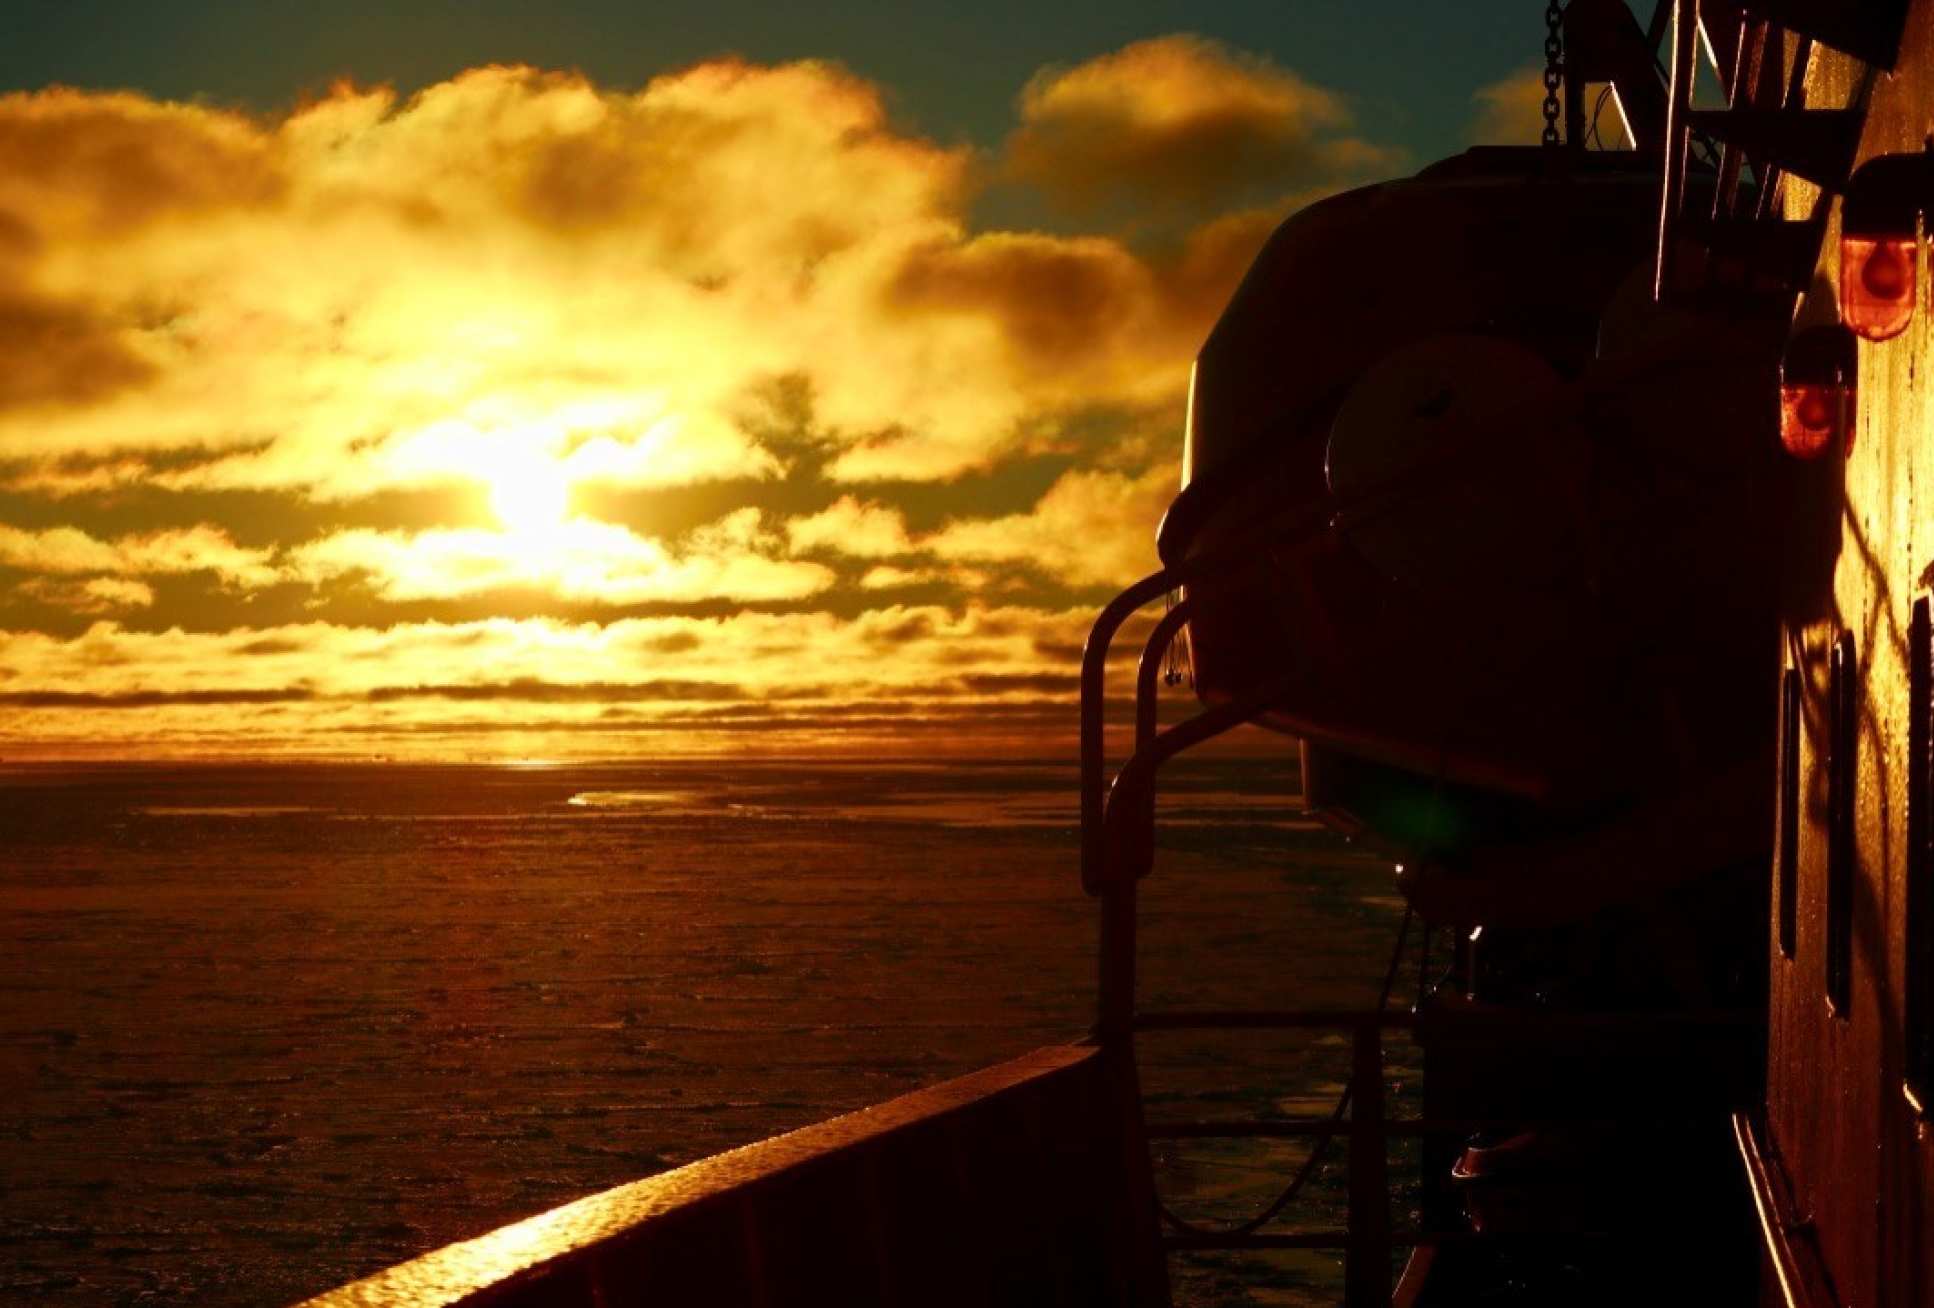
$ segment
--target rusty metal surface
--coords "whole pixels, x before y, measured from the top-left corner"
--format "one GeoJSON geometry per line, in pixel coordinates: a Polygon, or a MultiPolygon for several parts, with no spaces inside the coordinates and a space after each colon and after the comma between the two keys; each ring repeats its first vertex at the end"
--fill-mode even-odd
{"type": "Polygon", "coordinates": [[[1040,1276],[1029,1303],[1158,1303],[1156,1295],[1137,1296],[1123,1278],[1133,1261],[1117,1242],[1119,1139],[1101,1050],[1083,1046],[1056,1046],[856,1112],[579,1200],[469,1241],[454,1244],[308,1301],[306,1308],[434,1308],[438,1306],[642,1302],[785,1305],[1003,1302],[996,1284],[966,1272],[946,1246],[961,1232],[980,1243],[978,1269],[1003,1268],[1010,1281],[1040,1276]],[[918,1283],[919,1272],[941,1283],[918,1283]]]}
{"type": "MultiPolygon", "coordinates": [[[[1793,1211],[1807,1219],[1841,1303],[1901,1307],[1934,1303],[1934,1246],[1925,1238],[1934,1214],[1934,1136],[1903,1091],[1908,879],[1909,646],[1913,605],[1934,578],[1934,521],[1917,489],[1934,481],[1928,366],[1934,346],[1925,296],[1914,321],[1897,340],[1859,345],[1857,430],[1847,457],[1810,468],[1815,504],[1790,515],[1793,546],[1785,657],[1801,685],[1794,903],[1780,903],[1768,935],[1772,963],[1766,1140],[1791,1183],[1793,1211]],[[1852,636],[1857,683],[1850,724],[1852,768],[1846,1002],[1836,1013],[1828,1006],[1828,896],[1831,837],[1829,665],[1843,633],[1852,636]],[[1795,923],[1788,957],[1777,927],[1788,911],[1795,923]]],[[[1912,4],[1895,73],[1874,79],[1859,159],[1922,149],[1934,104],[1934,3],[1912,4]]],[[[1858,60],[1830,50],[1815,58],[1807,74],[1807,104],[1831,108],[1855,103],[1871,73],[1858,60]]],[[[1831,302],[1840,273],[1837,206],[1809,301],[1831,302]]],[[[1789,218],[1809,211],[1819,193],[1794,177],[1784,198],[1789,218]]]]}

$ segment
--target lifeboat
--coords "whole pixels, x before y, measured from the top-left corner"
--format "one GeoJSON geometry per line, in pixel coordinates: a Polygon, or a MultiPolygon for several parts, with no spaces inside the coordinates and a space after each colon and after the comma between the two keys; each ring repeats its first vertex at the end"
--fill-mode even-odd
{"type": "Polygon", "coordinates": [[[1658,307],[1652,295],[1659,208],[1657,158],[1632,152],[1574,155],[1561,168],[1536,149],[1475,149],[1401,180],[1343,193],[1292,216],[1266,245],[1199,354],[1192,377],[1182,488],[1158,533],[1163,564],[1186,582],[1188,656],[1196,691],[1208,704],[1256,703],[1255,721],[1301,740],[1309,802],[1336,824],[1388,845],[1406,864],[1411,897],[1429,920],[1537,925],[1565,921],[1762,850],[1773,742],[1764,722],[1778,618],[1776,579],[1786,482],[1776,412],[1763,398],[1776,387],[1780,334],[1723,307],[1658,307]]]}

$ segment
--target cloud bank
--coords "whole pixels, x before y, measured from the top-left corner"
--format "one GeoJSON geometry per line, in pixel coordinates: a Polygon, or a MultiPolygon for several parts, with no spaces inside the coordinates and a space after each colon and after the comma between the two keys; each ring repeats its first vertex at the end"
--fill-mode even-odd
{"type": "Polygon", "coordinates": [[[1348,102],[1279,64],[1179,34],[1041,71],[1019,93],[1013,134],[995,149],[930,140],[894,121],[887,91],[831,63],[715,60],[621,89],[529,66],[483,66],[411,94],[345,83],[276,116],[62,87],[0,96],[0,594],[0,697],[17,740],[205,748],[376,734],[742,726],[947,718],[973,705],[1036,731],[1060,708],[1086,605],[1153,566],[1152,531],[1174,487],[1181,406],[1192,356],[1256,249],[1289,208],[1396,163],[1394,153],[1354,135],[1348,102]],[[1069,223],[1025,231],[976,226],[977,186],[1027,187],[1069,223]],[[1158,213],[1160,230],[1109,214],[1158,213]]]}

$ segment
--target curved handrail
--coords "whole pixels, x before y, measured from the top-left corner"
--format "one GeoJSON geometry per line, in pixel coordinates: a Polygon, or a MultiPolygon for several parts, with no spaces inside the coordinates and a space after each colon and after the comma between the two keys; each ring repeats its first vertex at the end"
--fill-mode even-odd
{"type": "Polygon", "coordinates": [[[1176,579],[1170,570],[1164,569],[1144,578],[1117,595],[1097,616],[1084,646],[1080,679],[1080,810],[1081,832],[1080,869],[1083,887],[1090,895],[1097,893],[1101,885],[1102,837],[1105,799],[1103,785],[1104,755],[1103,699],[1106,664],[1113,638],[1128,618],[1149,602],[1173,588],[1176,579]]]}
{"type": "Polygon", "coordinates": [[[1119,772],[1107,796],[1102,824],[1102,853],[1110,866],[1100,882],[1104,885],[1112,875],[1128,881],[1140,880],[1153,852],[1148,838],[1134,843],[1132,865],[1122,868],[1119,856],[1129,838],[1128,823],[1134,820],[1151,829],[1155,776],[1161,765],[1176,755],[1256,719],[1297,682],[1301,674],[1295,671],[1272,679],[1227,702],[1218,704],[1157,735],[1137,750],[1119,772]]]}
{"type": "Polygon", "coordinates": [[[1296,504],[1264,520],[1254,529],[1180,563],[1144,577],[1111,600],[1098,615],[1084,644],[1080,677],[1080,769],[1081,881],[1090,895],[1100,893],[1103,854],[1102,833],[1106,805],[1104,720],[1106,662],[1114,638],[1128,618],[1151,601],[1219,569],[1243,572],[1270,562],[1269,547],[1319,537],[1328,522],[1328,506],[1316,502],[1296,504]]]}

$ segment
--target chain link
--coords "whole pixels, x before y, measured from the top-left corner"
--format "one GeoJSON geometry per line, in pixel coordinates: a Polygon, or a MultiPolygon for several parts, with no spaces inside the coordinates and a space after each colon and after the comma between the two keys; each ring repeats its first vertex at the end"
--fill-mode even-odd
{"type": "Polygon", "coordinates": [[[1559,91],[1565,76],[1564,50],[1562,31],[1563,10],[1560,0],[1548,0],[1546,12],[1547,33],[1544,44],[1546,63],[1543,78],[1545,93],[1542,109],[1544,124],[1542,143],[1547,148],[1556,147],[1562,142],[1557,124],[1561,111],[1559,91]]]}

